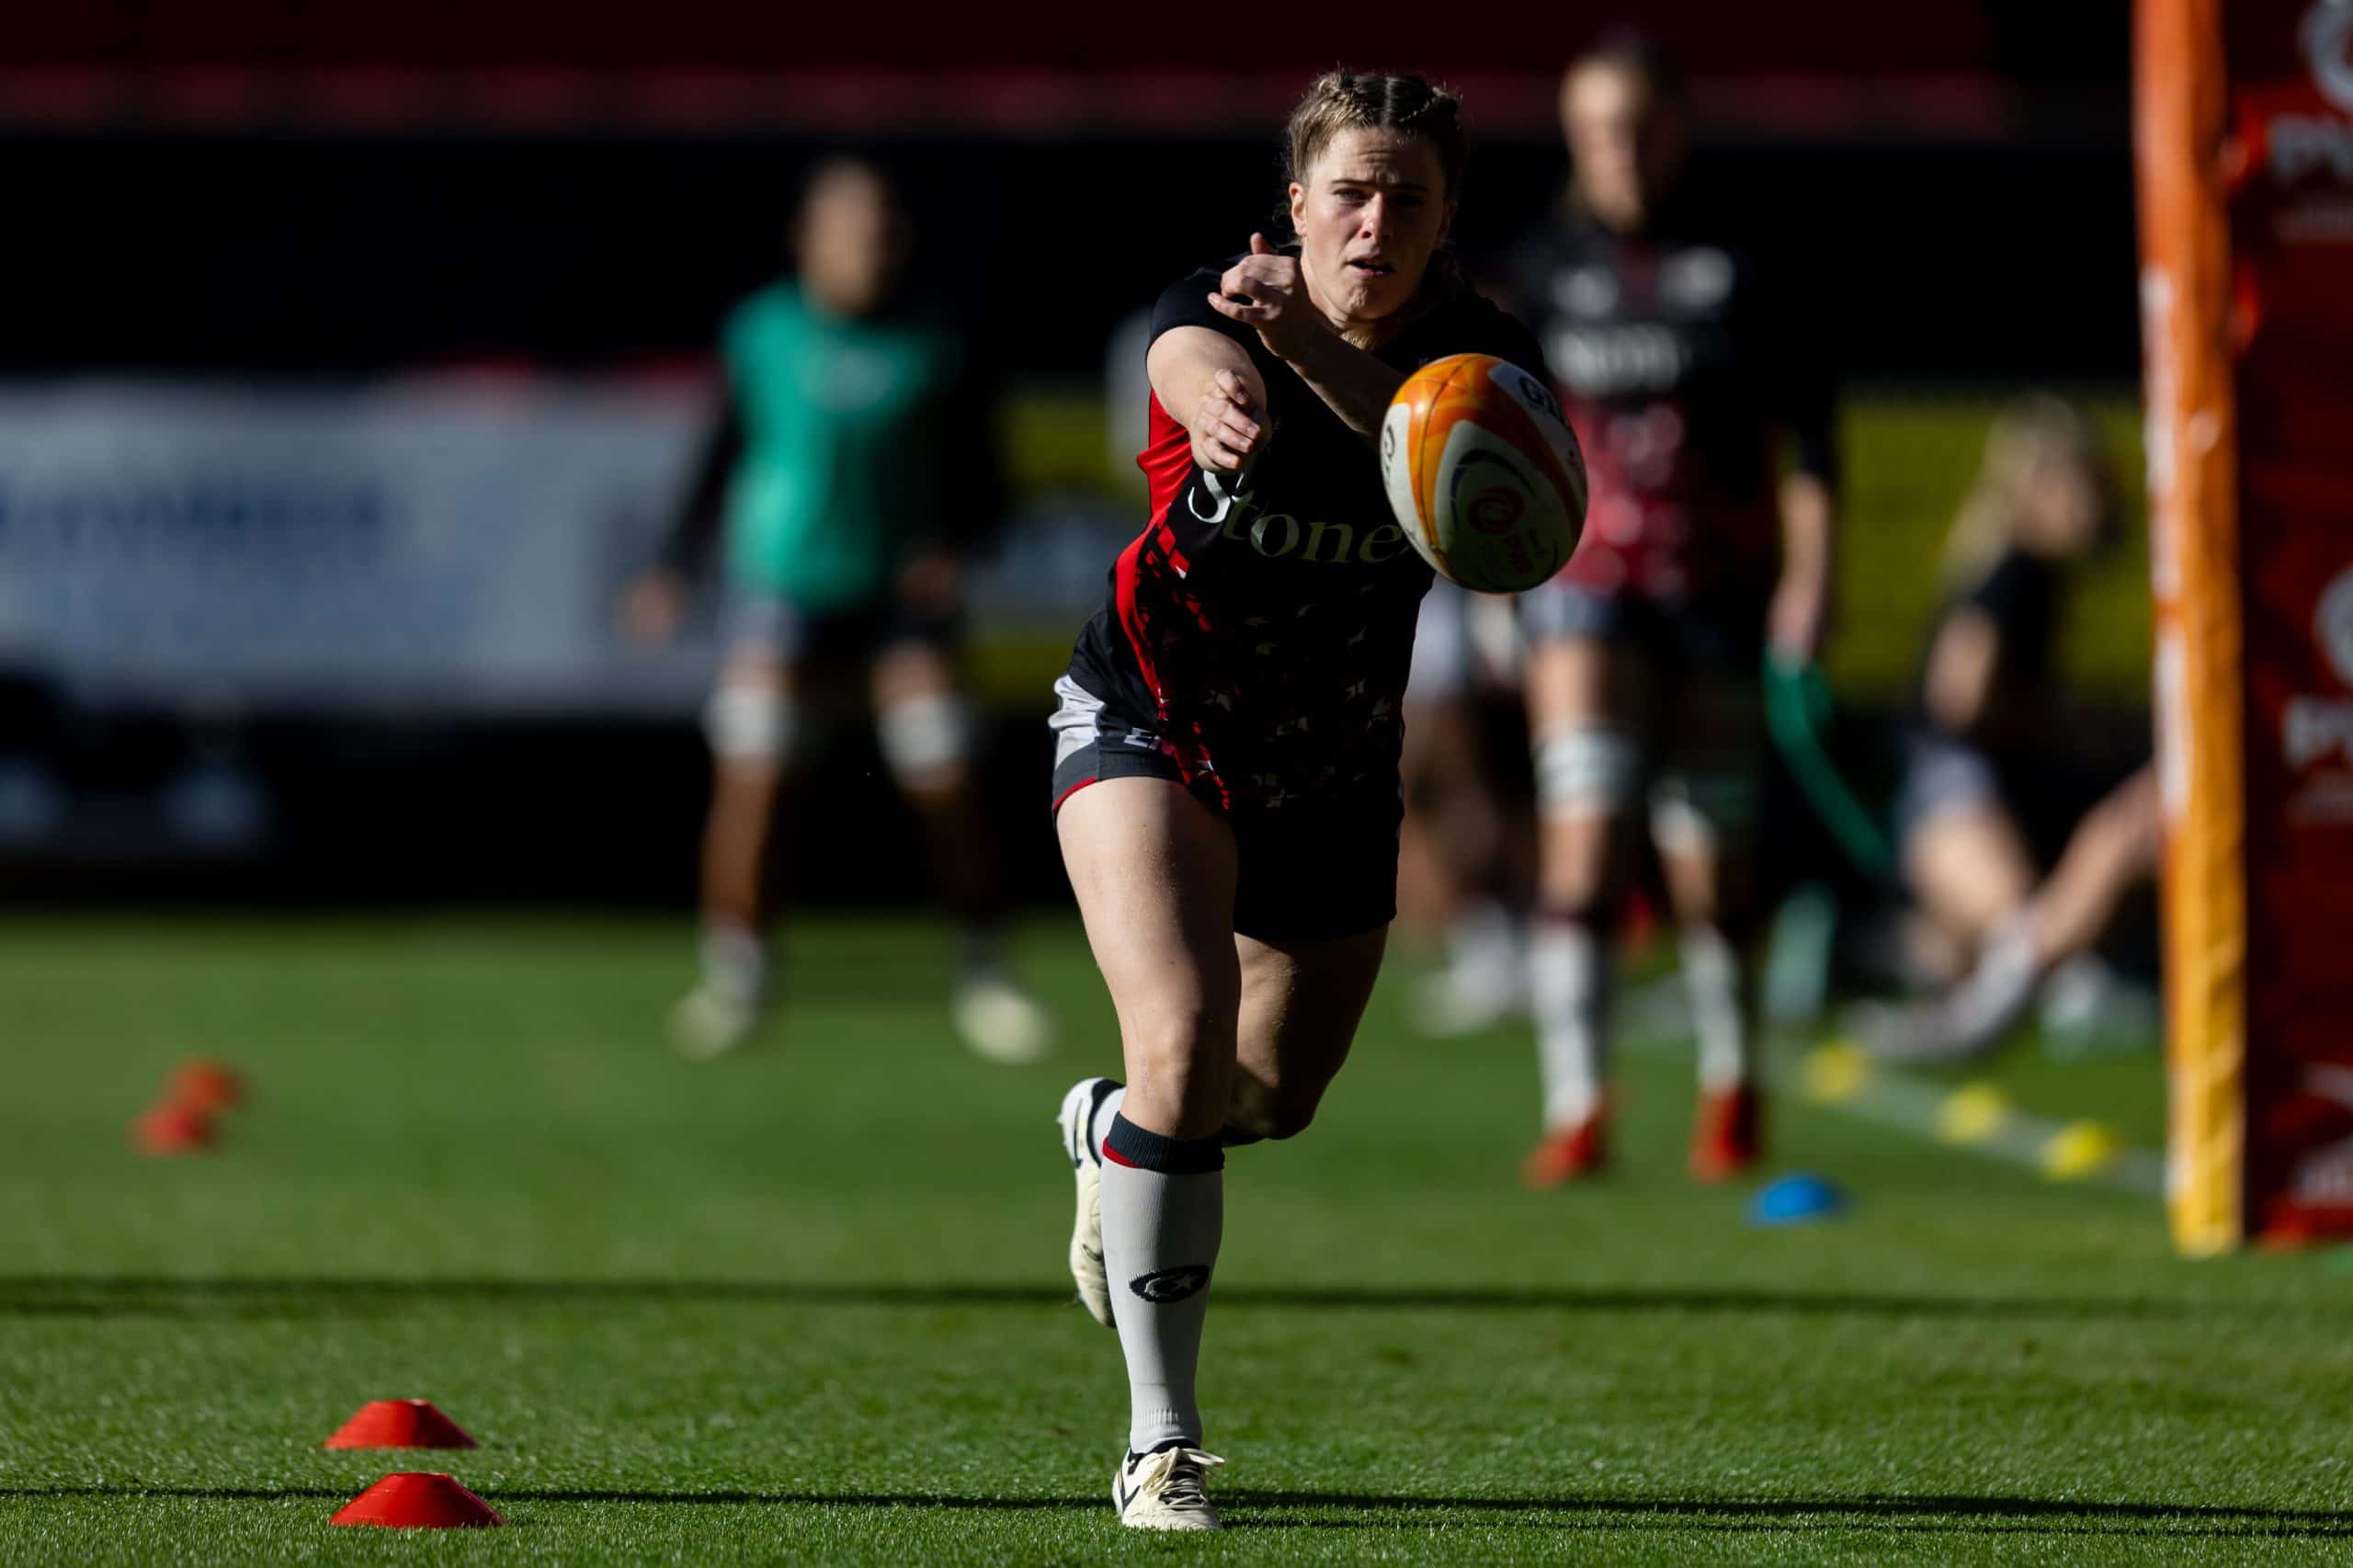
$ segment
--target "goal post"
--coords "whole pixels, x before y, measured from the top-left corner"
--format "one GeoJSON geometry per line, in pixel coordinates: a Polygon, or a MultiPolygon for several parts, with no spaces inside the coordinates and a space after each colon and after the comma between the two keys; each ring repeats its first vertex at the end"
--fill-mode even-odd
{"type": "Polygon", "coordinates": [[[2158,767],[2165,814],[2165,958],[2169,1090],[2168,1208],[2176,1245],[2192,1256],[2226,1252],[2250,1240],[2353,1235],[2353,0],[2136,0],[2134,123],[2140,218],[2158,767]]]}

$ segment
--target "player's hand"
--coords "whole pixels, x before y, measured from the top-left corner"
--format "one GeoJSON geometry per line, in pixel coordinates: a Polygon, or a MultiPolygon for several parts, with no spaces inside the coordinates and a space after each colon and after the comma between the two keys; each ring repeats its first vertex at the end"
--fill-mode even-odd
{"type": "Polygon", "coordinates": [[[632,581],[622,597],[618,616],[620,631],[627,640],[642,647],[666,643],[675,635],[686,614],[688,588],[679,573],[665,567],[647,571],[632,581]]]}
{"type": "Polygon", "coordinates": [[[1218,290],[1209,296],[1211,307],[1224,316],[1256,328],[1269,352],[1286,360],[1298,360],[1310,354],[1318,336],[1329,336],[1330,329],[1309,301],[1299,258],[1280,255],[1262,233],[1251,234],[1251,252],[1221,276],[1218,290]]]}
{"type": "Polygon", "coordinates": [[[1204,470],[1238,473],[1262,449],[1272,431],[1245,381],[1234,371],[1221,369],[1202,394],[1190,425],[1193,460],[1204,470]]]}
{"type": "Polygon", "coordinates": [[[963,562],[955,555],[943,550],[927,550],[915,554],[901,568],[896,586],[903,608],[917,619],[941,619],[952,614],[961,600],[963,583],[963,562]]]}
{"type": "Polygon", "coordinates": [[[1811,663],[1820,652],[1828,631],[1830,596],[1826,574],[1785,570],[1777,585],[1768,607],[1766,631],[1768,650],[1794,665],[1811,663]]]}

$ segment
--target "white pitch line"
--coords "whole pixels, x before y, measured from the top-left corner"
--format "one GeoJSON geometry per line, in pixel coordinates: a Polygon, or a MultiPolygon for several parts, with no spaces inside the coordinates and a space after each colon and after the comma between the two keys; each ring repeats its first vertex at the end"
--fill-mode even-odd
{"type": "MultiPolygon", "coordinates": [[[[1970,1138],[1947,1137],[1942,1131],[1949,1104],[1968,1087],[1949,1088],[1894,1071],[1881,1063],[1869,1062],[1861,1079],[1851,1090],[1834,1096],[1802,1091],[1807,1104],[1917,1136],[1931,1142],[2042,1173],[2054,1141],[2071,1135],[2071,1124],[2006,1108],[1986,1131],[1970,1138]]],[[[2146,1150],[2120,1148],[2091,1169],[2069,1179],[2117,1189],[2143,1198],[2161,1199],[2164,1192],[2165,1164],[2161,1155],[2146,1150]]],[[[1824,1046],[1816,1051],[1853,1051],[1853,1047],[1824,1046]]]]}
{"type": "MultiPolygon", "coordinates": [[[[1797,1060],[1797,1088],[1805,1104],[1903,1132],[1939,1145],[2031,1170],[2053,1179],[2118,1190],[2142,1199],[2161,1199],[2165,1189],[2164,1156],[2151,1151],[2099,1144],[2107,1130],[2086,1122],[2068,1123],[2019,1111],[1987,1085],[1948,1086],[1907,1074],[1868,1057],[1854,1047],[1824,1043],[1797,1060]],[[2048,1168],[2059,1140],[2072,1138],[2086,1145],[2083,1168],[2054,1177],[2048,1168]],[[1956,1118],[1956,1096],[1973,1096],[1975,1117],[1963,1119],[1968,1136],[1950,1135],[1947,1128],[1956,1118]]],[[[1629,1045],[1650,1055],[1685,1048],[1689,1037],[1688,1011],[1678,979],[1669,977],[1625,996],[1620,1016],[1629,1045]]]]}

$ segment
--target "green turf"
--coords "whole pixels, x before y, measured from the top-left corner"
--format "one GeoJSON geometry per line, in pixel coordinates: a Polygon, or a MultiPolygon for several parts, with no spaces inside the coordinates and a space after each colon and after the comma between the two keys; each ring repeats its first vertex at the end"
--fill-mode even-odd
{"type": "MultiPolygon", "coordinates": [[[[0,1105],[0,1559],[10,1561],[2330,1561],[2350,1553],[2346,1272],[2325,1257],[2176,1262],[2149,1204],[2062,1186],[1789,1102],[1776,1115],[1781,1161],[1829,1172],[1859,1195],[1851,1219],[1807,1231],[1750,1231],[1738,1192],[1695,1191],[1680,1175],[1687,1072],[1666,1054],[1629,1057],[1620,1171],[1592,1189],[1539,1198],[1510,1180],[1531,1115],[1527,1047],[1508,1033],[1434,1045],[1402,1029],[1402,988],[1386,989],[1319,1126],[1296,1144],[1237,1153],[1203,1392],[1232,1532],[1206,1541],[1123,1537],[1103,1499],[1125,1415],[1114,1340],[1063,1300],[1067,1190],[1049,1118],[1070,1077],[1110,1065],[1107,1009],[1068,925],[1038,926],[1023,955],[1076,1036],[1052,1067],[989,1069],[943,1039],[944,938],[909,923],[833,923],[797,937],[789,1006],[772,1049],[703,1068],[671,1059],[652,1028],[686,969],[684,931],[666,924],[241,922],[19,922],[0,927],[0,1014],[9,1080],[0,1105]],[[484,1440],[439,1460],[509,1515],[511,1530],[425,1536],[329,1528],[326,1514],[376,1474],[419,1461],[319,1450],[320,1439],[367,1398],[428,1395],[484,1440]],[[171,1062],[197,1051],[235,1061],[255,1088],[217,1154],[177,1163],[133,1157],[121,1131],[171,1062]]],[[[2106,1106],[2145,1145],[2157,1136],[2150,1059],[2049,1068],[2021,1057],[2016,1091],[2106,1106]]]]}

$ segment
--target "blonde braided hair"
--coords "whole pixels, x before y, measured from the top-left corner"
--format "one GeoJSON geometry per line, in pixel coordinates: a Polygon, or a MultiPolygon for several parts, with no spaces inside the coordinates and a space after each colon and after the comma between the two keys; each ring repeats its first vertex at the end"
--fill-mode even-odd
{"type": "MultiPolygon", "coordinates": [[[[1424,140],[1438,153],[1445,182],[1445,200],[1450,205],[1457,197],[1469,150],[1460,121],[1461,98],[1453,90],[1415,74],[1360,74],[1338,68],[1317,78],[1290,113],[1285,130],[1286,177],[1303,186],[1313,162],[1337,135],[1349,131],[1381,131],[1424,140]]],[[[1462,285],[1461,267],[1449,244],[1442,244],[1431,258],[1415,299],[1391,324],[1398,328],[1449,300],[1462,285]]],[[[1278,202],[1276,222],[1278,233],[1290,229],[1288,199],[1278,202]]]]}

